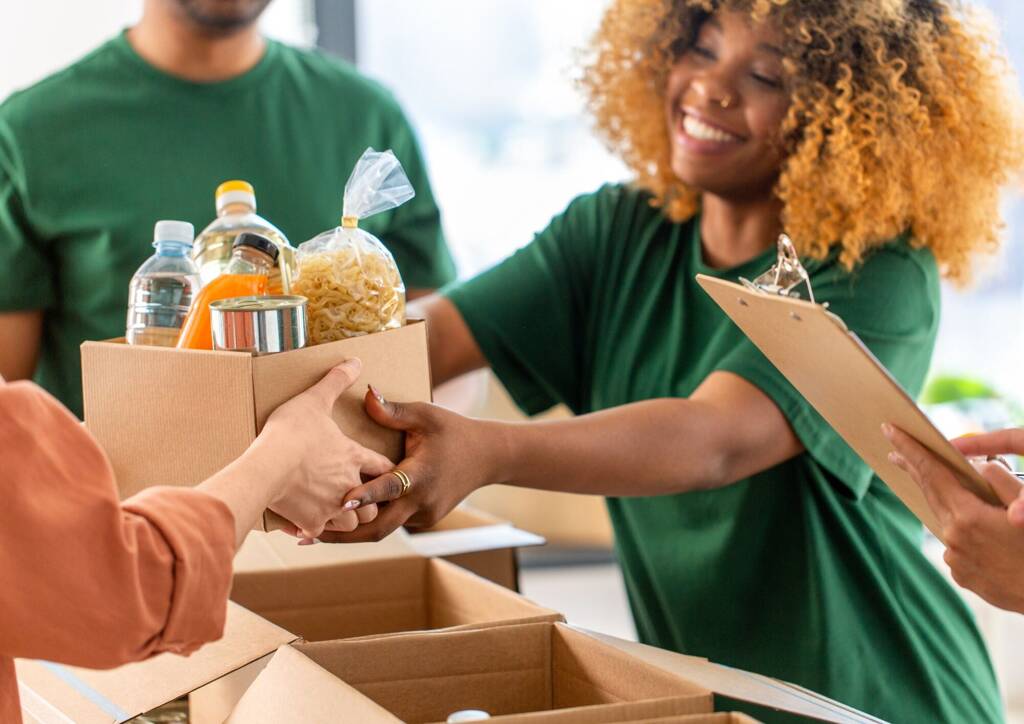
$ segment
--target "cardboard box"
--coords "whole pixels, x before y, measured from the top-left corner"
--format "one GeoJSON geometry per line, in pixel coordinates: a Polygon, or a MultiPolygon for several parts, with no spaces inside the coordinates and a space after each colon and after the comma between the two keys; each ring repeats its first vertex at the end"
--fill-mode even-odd
{"type": "Polygon", "coordinates": [[[878,724],[882,721],[797,686],[774,679],[558,623],[536,623],[468,631],[397,635],[367,640],[297,644],[280,648],[234,710],[229,722],[272,722],[285,724],[336,719],[342,714],[359,722],[443,721],[450,712],[470,708],[483,708],[504,724],[536,722],[623,722],[711,712],[713,694],[725,696],[812,719],[839,723],[878,724]],[[303,696],[290,696],[288,692],[302,690],[303,696]]]}
{"type": "Polygon", "coordinates": [[[228,722],[278,722],[284,724],[348,718],[369,724],[380,722],[443,722],[451,712],[467,709],[483,709],[502,722],[503,716],[537,712],[526,721],[598,723],[712,711],[712,694],[708,690],[629,656],[582,633],[546,622],[455,632],[403,635],[371,639],[298,644],[279,650],[236,708],[228,722]],[[284,692],[305,690],[303,697],[286,697],[284,692]]]}
{"type": "MultiPolygon", "coordinates": [[[[239,572],[235,575],[231,599],[246,609],[311,642],[433,629],[464,630],[490,625],[564,620],[561,614],[539,606],[510,591],[445,561],[412,556],[387,560],[366,560],[325,566],[266,571],[239,572]]],[[[191,724],[221,724],[267,663],[267,656],[190,694],[191,724]]]]}
{"type": "Polygon", "coordinates": [[[270,533],[252,532],[235,558],[235,572],[263,571],[334,564],[364,560],[379,560],[415,554],[426,557],[441,557],[512,590],[518,590],[518,566],[516,552],[518,548],[545,544],[544,539],[484,513],[463,507],[455,509],[435,527],[418,533],[410,533],[401,529],[379,543],[360,544],[297,546],[296,540],[279,532],[270,533]]]}
{"type": "Polygon", "coordinates": [[[741,713],[729,712],[731,713],[720,713],[687,715],[650,720],[626,722],[620,724],[757,724],[757,720],[741,713]]]}
{"type": "MultiPolygon", "coordinates": [[[[663,705],[677,709],[697,705],[706,713],[709,692],[836,724],[883,724],[879,720],[792,684],[561,624],[539,623],[467,631],[393,635],[376,639],[291,645],[298,637],[230,602],[225,637],[187,658],[169,655],[103,672],[27,660],[16,661],[25,721],[45,723],[119,724],[270,654],[274,656],[241,701],[231,721],[279,723],[332,721],[395,722],[395,717],[357,689],[382,681],[381,697],[386,691],[403,693],[393,687],[398,674],[419,667],[432,687],[442,685],[445,672],[477,679],[475,688],[499,703],[504,689],[512,703],[538,694],[529,681],[553,681],[554,671],[543,662],[564,662],[559,675],[569,682],[558,702],[580,713],[585,701],[619,696],[619,702],[590,705],[585,718],[571,718],[575,722],[646,721],[685,712],[664,710],[663,705]],[[329,658],[341,647],[340,666],[358,669],[352,688],[311,657],[329,658]],[[668,682],[683,681],[670,697],[649,699],[668,682]],[[530,641],[537,666],[530,666],[514,652],[523,652],[524,641],[530,641]],[[548,631],[550,657],[537,642],[539,629],[548,631]],[[387,656],[404,650],[422,657],[418,662],[387,656]],[[641,715],[628,714],[637,703],[645,709],[641,715]],[[364,656],[360,661],[349,661],[352,655],[364,656]],[[482,654],[486,664],[476,663],[482,654]]],[[[522,722],[564,721],[565,709],[520,716],[522,722]]],[[[417,681],[405,682],[414,699],[424,697],[417,681]]],[[[554,703],[554,694],[541,688],[540,693],[554,703]]]]}
{"type": "Polygon", "coordinates": [[[210,682],[272,653],[277,647],[297,640],[294,635],[234,604],[229,604],[224,637],[188,657],[163,654],[146,661],[104,671],[85,669],[38,661],[20,659],[15,662],[24,722],[47,724],[120,724],[188,693],[210,682]]]}
{"type": "Polygon", "coordinates": [[[403,453],[402,433],[382,428],[371,421],[362,408],[367,383],[372,383],[388,398],[400,401],[430,401],[431,389],[425,323],[414,320],[402,328],[278,354],[258,356],[237,352],[205,351],[126,345],[122,341],[86,342],[81,346],[85,423],[110,458],[123,498],[154,485],[194,486],[235,460],[251,444],[273,410],[323,377],[326,372],[348,357],[359,357],[363,362],[362,378],[343,395],[333,411],[340,428],[354,440],[397,461],[403,453]]]}

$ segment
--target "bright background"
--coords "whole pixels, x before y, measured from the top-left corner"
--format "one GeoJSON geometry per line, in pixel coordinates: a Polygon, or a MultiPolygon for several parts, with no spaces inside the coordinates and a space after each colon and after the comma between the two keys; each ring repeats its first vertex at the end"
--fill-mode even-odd
{"type": "MultiPolygon", "coordinates": [[[[625,168],[592,137],[574,84],[577,50],[594,30],[606,2],[597,0],[430,0],[355,0],[359,68],[394,90],[420,134],[451,244],[462,277],[481,271],[523,245],[574,197],[607,182],[626,178],[625,168]]],[[[1009,224],[1005,248],[968,292],[944,289],[944,316],[933,372],[968,375],[988,382],[1012,399],[1024,400],[1024,321],[1020,312],[1024,293],[1024,203],[1014,194],[1005,201],[1009,224]]],[[[0,4],[0,97],[36,81],[79,57],[138,18],[142,0],[37,0],[0,4]]],[[[632,631],[619,576],[613,564],[586,567],[524,570],[525,592],[581,624],[628,636],[632,631]]],[[[1024,640],[1024,618],[997,612],[969,597],[981,620],[1012,707],[1024,710],[1024,677],[1019,676],[1024,640]]],[[[266,34],[299,45],[314,45],[317,38],[313,0],[275,0],[261,22],[266,34]]],[[[1024,68],[1024,4],[1016,0],[984,0],[996,16],[1016,68],[1024,68]]],[[[607,526],[587,517],[600,515],[599,504],[577,500],[563,504],[580,515],[562,518],[561,525],[607,526]]],[[[482,379],[469,388],[470,395],[501,396],[482,379]]]]}

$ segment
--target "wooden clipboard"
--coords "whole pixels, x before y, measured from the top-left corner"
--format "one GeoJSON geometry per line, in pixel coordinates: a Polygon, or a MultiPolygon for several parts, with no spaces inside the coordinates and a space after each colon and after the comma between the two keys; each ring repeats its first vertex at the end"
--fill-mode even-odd
{"type": "Polygon", "coordinates": [[[942,530],[922,491],[910,476],[887,460],[892,447],[881,431],[881,424],[888,422],[905,431],[954,469],[967,489],[989,503],[1004,507],[988,483],[938,430],[893,377],[839,317],[820,304],[752,289],[706,275],[697,275],[698,283],[815,409],[934,534],[941,539],[942,530]]]}

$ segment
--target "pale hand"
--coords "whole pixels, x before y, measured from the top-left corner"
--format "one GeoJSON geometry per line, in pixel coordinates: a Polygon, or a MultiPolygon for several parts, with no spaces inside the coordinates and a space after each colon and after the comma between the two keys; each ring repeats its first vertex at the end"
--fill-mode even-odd
{"type": "Polygon", "coordinates": [[[375,505],[356,510],[343,510],[343,498],[351,489],[360,485],[365,477],[379,476],[393,467],[387,458],[356,443],[343,434],[330,415],[339,396],[358,379],[361,369],[360,360],[352,359],[332,369],[321,381],[278,408],[270,417],[254,444],[272,452],[273,458],[279,460],[282,483],[279,493],[269,507],[273,511],[295,524],[296,528],[292,533],[308,540],[316,539],[328,524],[336,530],[354,530],[360,522],[370,522],[378,515],[375,505]]]}
{"type": "MultiPolygon", "coordinates": [[[[1024,514],[1021,482],[1000,463],[988,462],[977,464],[977,468],[1009,510],[986,503],[963,486],[957,474],[940,459],[904,432],[885,425],[882,430],[895,448],[889,459],[912,476],[921,488],[939,520],[946,549],[944,557],[956,582],[997,607],[1024,613],[1024,514]]],[[[1019,452],[1016,443],[1021,441],[1019,430],[1011,436],[1005,432],[956,440],[954,444],[968,457],[1019,452]]]]}

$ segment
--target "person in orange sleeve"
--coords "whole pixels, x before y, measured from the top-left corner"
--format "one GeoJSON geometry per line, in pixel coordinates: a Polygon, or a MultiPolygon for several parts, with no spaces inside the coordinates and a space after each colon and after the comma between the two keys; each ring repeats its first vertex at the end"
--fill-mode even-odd
{"type": "Polygon", "coordinates": [[[92,668],[110,668],[167,651],[186,654],[223,634],[234,553],[267,507],[286,518],[307,538],[316,538],[328,522],[351,529],[376,517],[376,511],[342,510],[342,496],[365,475],[380,475],[393,467],[388,459],[349,440],[332,421],[331,410],[338,396],[358,378],[362,364],[350,359],[273,413],[258,438],[240,458],[195,488],[154,487],[120,502],[111,466],[99,446],[72,413],[34,383],[0,381],[0,539],[0,722],[22,721],[13,658],[43,659],[92,668]]]}

